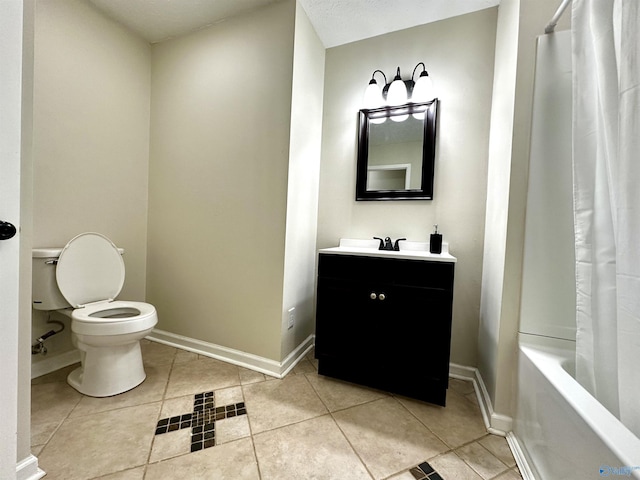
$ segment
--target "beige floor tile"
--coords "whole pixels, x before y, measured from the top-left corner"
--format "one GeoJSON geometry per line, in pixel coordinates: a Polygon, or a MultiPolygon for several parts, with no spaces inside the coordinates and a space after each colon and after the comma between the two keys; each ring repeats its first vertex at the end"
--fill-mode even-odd
{"type": "Polygon", "coordinates": [[[67,376],[75,369],[80,366],[80,363],[75,363],[71,365],[60,369],[45,375],[32,379],[31,382],[32,385],[55,382],[66,382],[67,376]]]}
{"type": "Polygon", "coordinates": [[[214,391],[215,405],[218,406],[223,406],[237,403],[245,401],[242,392],[242,388],[238,386],[239,387],[235,387],[224,389],[214,391]]]}
{"type": "Polygon", "coordinates": [[[185,454],[190,453],[191,439],[191,428],[182,429],[154,436],[153,444],[151,450],[149,461],[151,463],[185,454]]]}
{"type": "Polygon", "coordinates": [[[120,409],[66,420],[43,450],[39,458],[39,466],[46,472],[48,480],[57,479],[71,480],[91,478],[116,472],[142,465],[146,463],[155,429],[155,424],[160,408],[160,403],[120,409]]]}
{"type": "Polygon", "coordinates": [[[312,418],[327,413],[327,410],[304,375],[291,375],[281,380],[271,380],[259,383],[243,386],[243,390],[250,424],[253,434],[312,418]]]}
{"type": "Polygon", "coordinates": [[[100,477],[96,480],[142,480],[144,477],[145,467],[139,467],[137,468],[131,469],[120,472],[115,473],[100,477]]]}
{"type": "Polygon", "coordinates": [[[505,437],[489,434],[488,435],[479,440],[478,442],[509,467],[514,467],[516,463],[510,448],[505,437]]]}
{"type": "Polygon", "coordinates": [[[32,446],[31,449],[31,453],[35,456],[39,456],[41,452],[45,445],[39,445],[35,446],[32,446]]]}
{"type": "Polygon", "coordinates": [[[393,476],[388,479],[389,480],[415,480],[415,477],[408,471],[406,471],[399,474],[393,476]]]}
{"type": "Polygon", "coordinates": [[[313,347],[308,354],[307,352],[306,359],[310,361],[316,370],[318,369],[318,361],[315,357],[315,350],[313,347]]]}
{"type": "Polygon", "coordinates": [[[320,417],[266,432],[254,436],[254,443],[262,477],[262,480],[281,479],[327,479],[344,480],[372,479],[365,468],[333,420],[329,415],[320,417]]]}
{"type": "Polygon", "coordinates": [[[161,401],[166,387],[171,366],[169,363],[164,365],[149,365],[145,366],[145,370],[147,377],[142,383],[133,389],[118,395],[100,398],[84,396],[70,415],[70,418],[126,407],[161,401]]]}
{"type": "Polygon", "coordinates": [[[197,360],[200,356],[196,353],[180,349],[177,349],[174,359],[174,363],[180,363],[193,360],[197,360]]]}
{"type": "Polygon", "coordinates": [[[215,359],[207,358],[184,362],[173,365],[166,393],[165,398],[170,398],[199,393],[233,386],[240,385],[238,367],[215,359]]]}
{"type": "Polygon", "coordinates": [[[194,395],[187,395],[185,396],[168,399],[163,402],[162,408],[160,414],[160,418],[166,418],[193,412],[194,408],[194,395]]]}
{"type": "Polygon", "coordinates": [[[337,412],[333,414],[339,426],[375,478],[379,479],[412,467],[446,450],[447,446],[439,440],[394,398],[384,398],[379,400],[337,412]]]}
{"type": "Polygon", "coordinates": [[[446,480],[482,480],[482,478],[461,459],[454,452],[450,452],[443,455],[438,456],[429,460],[429,464],[437,471],[440,476],[446,480]]]}
{"type": "Polygon", "coordinates": [[[233,442],[205,449],[157,463],[149,464],[145,478],[149,480],[187,480],[195,479],[236,480],[260,480],[251,439],[246,438],[233,442]]]}
{"type": "Polygon", "coordinates": [[[215,421],[215,431],[216,445],[218,445],[231,442],[241,438],[247,437],[251,435],[248,419],[246,415],[242,415],[221,420],[215,421]]]}
{"type": "Polygon", "coordinates": [[[308,380],[327,407],[331,413],[333,412],[388,396],[388,394],[380,391],[371,389],[332,378],[319,375],[309,375],[308,380]]]}
{"type": "Polygon", "coordinates": [[[31,429],[31,446],[43,445],[48,442],[60,424],[60,422],[48,422],[50,423],[32,424],[31,429]]]}
{"type": "Polygon", "coordinates": [[[398,398],[398,400],[429,428],[433,432],[448,445],[452,448],[456,448],[464,444],[485,436],[487,432],[478,406],[465,398],[454,390],[450,390],[447,394],[447,407],[442,407],[419,401],[405,398],[398,398]]]}
{"type": "Polygon", "coordinates": [[[490,479],[506,471],[508,467],[485,448],[477,442],[473,442],[457,449],[455,453],[461,458],[475,471],[485,480],[490,479]]]}
{"type": "Polygon", "coordinates": [[[142,340],[141,343],[142,356],[145,367],[149,365],[156,365],[154,366],[170,364],[171,365],[178,350],[176,348],[156,342],[142,340]]]}
{"type": "Polygon", "coordinates": [[[83,395],[76,391],[65,382],[55,382],[51,383],[38,384],[31,387],[31,420],[32,424],[38,424],[60,422],[66,418],[81,400],[83,395]]]}
{"type": "Polygon", "coordinates": [[[522,480],[522,476],[521,475],[518,471],[517,469],[512,469],[508,471],[495,478],[494,480],[522,480]]]}
{"type": "Polygon", "coordinates": [[[305,358],[301,359],[293,369],[291,373],[296,374],[306,374],[308,373],[313,374],[317,374],[317,368],[314,367],[312,363],[305,358]]]}
{"type": "Polygon", "coordinates": [[[266,380],[266,376],[264,374],[245,368],[239,367],[239,372],[241,384],[244,385],[261,382],[266,380]]]}
{"type": "Polygon", "coordinates": [[[462,395],[466,395],[471,393],[475,393],[475,388],[474,390],[473,382],[459,379],[455,378],[449,378],[449,390],[454,390],[462,395]]]}

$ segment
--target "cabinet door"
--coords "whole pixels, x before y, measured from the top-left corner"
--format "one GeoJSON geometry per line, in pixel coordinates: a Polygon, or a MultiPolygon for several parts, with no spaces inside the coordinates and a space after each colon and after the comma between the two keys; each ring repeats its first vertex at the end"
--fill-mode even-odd
{"type": "Polygon", "coordinates": [[[392,378],[398,379],[406,384],[414,382],[447,381],[450,344],[451,312],[451,303],[450,294],[444,290],[404,286],[394,286],[385,294],[385,307],[375,319],[379,323],[377,343],[383,347],[379,353],[381,357],[386,357],[387,361],[377,362],[381,364],[381,369],[392,378]]]}
{"type": "Polygon", "coordinates": [[[367,334],[371,322],[372,312],[371,289],[359,282],[344,280],[319,278],[317,295],[316,350],[317,358],[328,357],[347,359],[356,359],[362,357],[368,347],[369,342],[364,338],[367,334]]]}

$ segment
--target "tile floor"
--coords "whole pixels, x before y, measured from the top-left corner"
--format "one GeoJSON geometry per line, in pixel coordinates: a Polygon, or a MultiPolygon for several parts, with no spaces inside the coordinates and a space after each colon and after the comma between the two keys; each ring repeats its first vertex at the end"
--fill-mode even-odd
{"type": "Polygon", "coordinates": [[[318,375],[313,353],[307,355],[286,378],[279,380],[204,356],[143,340],[143,355],[147,376],[145,382],[130,392],[107,398],[92,398],[81,395],[65,383],[72,366],[32,380],[32,449],[49,480],[100,479],[111,480],[170,479],[263,479],[302,480],[306,479],[473,480],[513,480],[521,478],[505,439],[486,432],[471,383],[451,379],[446,408],[342,382],[318,375]]]}

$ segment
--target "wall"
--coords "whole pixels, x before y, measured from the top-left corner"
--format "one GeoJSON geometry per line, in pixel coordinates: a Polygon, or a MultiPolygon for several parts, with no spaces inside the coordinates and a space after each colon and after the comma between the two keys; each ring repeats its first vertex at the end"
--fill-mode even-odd
{"type": "Polygon", "coordinates": [[[497,10],[493,8],[474,13],[380,36],[329,49],[326,56],[325,91],[318,227],[318,248],[336,246],[340,238],[403,237],[416,241],[427,241],[436,222],[449,243],[452,254],[458,258],[456,269],[451,361],[464,365],[476,366],[477,341],[487,168],[487,161],[497,10]],[[424,61],[433,80],[440,102],[433,201],[355,202],[358,114],[365,89],[373,71],[379,68],[389,76],[399,67],[407,79],[416,63],[424,61]]]}
{"type": "Polygon", "coordinates": [[[230,19],[189,35],[155,45],[152,49],[151,142],[149,177],[149,198],[147,300],[156,306],[159,316],[158,329],[280,361],[285,251],[285,232],[293,70],[295,2],[287,0],[230,19]]]}
{"type": "Polygon", "coordinates": [[[289,157],[283,292],[282,339],[281,358],[282,360],[309,336],[315,333],[315,267],[319,179],[322,125],[323,82],[324,78],[325,50],[300,3],[296,5],[291,112],[291,123],[289,157]],[[288,328],[289,308],[295,308],[295,322],[292,329],[288,328]]]}
{"type": "MultiPolygon", "coordinates": [[[[76,234],[88,231],[100,231],[125,250],[126,280],[120,299],[144,300],[146,262],[149,128],[150,102],[150,50],[147,44],[94,9],[89,2],[78,0],[49,0],[36,3],[34,90],[34,152],[33,247],[61,247],[76,234]]],[[[71,348],[69,329],[47,342],[51,355],[71,348]]],[[[34,339],[51,329],[40,312],[34,312],[34,339]]]]}
{"type": "Polygon", "coordinates": [[[575,244],[573,210],[572,129],[572,73],[571,32],[566,30],[552,35],[543,35],[538,38],[533,106],[533,110],[523,264],[522,293],[520,317],[520,332],[576,341],[576,301],[575,244]]]}
{"type": "MultiPolygon", "coordinates": [[[[481,315],[479,337],[479,370],[485,382],[492,405],[498,416],[511,417],[514,407],[516,347],[520,308],[525,215],[529,159],[533,82],[535,62],[535,38],[541,34],[559,5],[558,0],[502,0],[499,11],[494,93],[492,112],[489,178],[490,195],[487,202],[486,223],[493,230],[492,243],[485,241],[483,270],[481,315]]],[[[567,11],[556,29],[565,29],[571,16],[567,11]]],[[[509,424],[502,424],[504,428],[510,429],[509,424]]]]}

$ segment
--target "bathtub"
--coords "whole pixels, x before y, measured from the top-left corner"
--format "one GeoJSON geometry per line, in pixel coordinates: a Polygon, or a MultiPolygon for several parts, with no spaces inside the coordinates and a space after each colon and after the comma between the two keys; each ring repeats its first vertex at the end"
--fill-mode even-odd
{"type": "Polygon", "coordinates": [[[617,478],[640,478],[640,440],[581,386],[573,377],[575,358],[575,342],[520,334],[518,372],[518,399],[513,431],[520,452],[531,471],[531,477],[541,480],[552,480],[589,479],[606,477],[617,478]]]}

